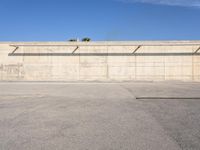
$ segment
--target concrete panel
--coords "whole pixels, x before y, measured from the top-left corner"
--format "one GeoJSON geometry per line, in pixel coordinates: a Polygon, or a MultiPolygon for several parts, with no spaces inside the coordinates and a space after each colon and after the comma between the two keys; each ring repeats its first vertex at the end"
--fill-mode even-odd
{"type": "Polygon", "coordinates": [[[112,80],[134,80],[135,78],[135,67],[131,67],[125,66],[123,67],[109,67],[108,70],[108,78],[112,80]]]}
{"type": "Polygon", "coordinates": [[[80,70],[80,80],[107,80],[107,67],[100,67],[96,66],[94,67],[81,67],[80,70]]]}
{"type": "Polygon", "coordinates": [[[76,81],[81,80],[86,81],[90,80],[105,81],[111,81],[115,80],[119,81],[128,80],[144,80],[149,81],[172,80],[195,81],[200,81],[200,55],[192,55],[198,48],[200,44],[200,41],[145,41],[147,42],[139,41],[134,42],[59,42],[5,42],[0,43],[0,80],[4,81],[76,81]],[[14,46],[18,46],[18,48],[12,55],[11,53],[15,50],[14,46]]]}
{"type": "Polygon", "coordinates": [[[4,81],[16,81],[20,80],[21,81],[24,77],[24,73],[23,64],[11,64],[7,65],[1,65],[1,79],[4,81]]]}
{"type": "Polygon", "coordinates": [[[97,66],[103,66],[107,65],[107,57],[103,56],[80,56],[79,60],[80,58],[80,67],[84,67],[97,66]]]}

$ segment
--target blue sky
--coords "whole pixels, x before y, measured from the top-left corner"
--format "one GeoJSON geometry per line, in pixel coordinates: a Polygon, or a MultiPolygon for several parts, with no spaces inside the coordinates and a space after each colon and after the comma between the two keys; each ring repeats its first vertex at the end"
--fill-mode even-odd
{"type": "Polygon", "coordinates": [[[200,40],[200,0],[0,0],[0,41],[65,41],[71,38],[77,38],[90,37],[93,41],[100,40],[200,40]]]}

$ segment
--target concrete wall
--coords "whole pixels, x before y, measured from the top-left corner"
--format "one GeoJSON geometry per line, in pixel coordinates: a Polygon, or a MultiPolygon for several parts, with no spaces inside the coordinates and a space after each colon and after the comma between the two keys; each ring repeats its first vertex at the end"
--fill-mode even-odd
{"type": "Polygon", "coordinates": [[[131,81],[140,80],[155,81],[172,80],[195,81],[200,81],[200,50],[198,51],[200,45],[200,41],[179,41],[153,42],[150,41],[146,42],[95,42],[83,43],[79,42],[75,43],[63,42],[46,42],[18,43],[8,42],[6,43],[0,42],[0,81],[91,81],[95,80],[100,81],[126,81],[133,80],[131,81]],[[79,48],[72,54],[77,47],[79,48]],[[135,54],[131,54],[136,50],[135,54]],[[15,49],[17,50],[13,53],[12,53],[15,49]]]}

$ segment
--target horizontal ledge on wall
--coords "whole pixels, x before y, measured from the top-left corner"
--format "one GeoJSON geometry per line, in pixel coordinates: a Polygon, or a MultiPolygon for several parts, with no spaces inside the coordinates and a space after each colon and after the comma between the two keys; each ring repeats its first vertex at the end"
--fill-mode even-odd
{"type": "Polygon", "coordinates": [[[200,53],[9,53],[8,56],[200,56],[200,53]]]}
{"type": "Polygon", "coordinates": [[[44,45],[37,44],[39,45],[35,44],[17,44],[13,45],[9,45],[15,47],[21,47],[19,46],[24,47],[44,47],[48,46],[57,47],[61,46],[59,47],[70,47],[75,46],[73,47],[77,46],[75,47],[80,46],[78,47],[82,46],[85,47],[102,46],[102,47],[109,46],[199,46],[200,44],[87,44],[89,45],[81,44],[77,44],[61,45],[56,45],[42,44],[44,45]]]}

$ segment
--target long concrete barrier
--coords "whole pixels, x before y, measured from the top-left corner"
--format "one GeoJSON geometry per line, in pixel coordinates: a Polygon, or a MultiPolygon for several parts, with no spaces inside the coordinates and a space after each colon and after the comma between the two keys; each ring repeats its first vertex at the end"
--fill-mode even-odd
{"type": "Polygon", "coordinates": [[[0,42],[0,81],[137,81],[135,80],[150,81],[179,80],[184,81],[200,81],[200,41],[140,41],[136,42],[0,42]]]}

